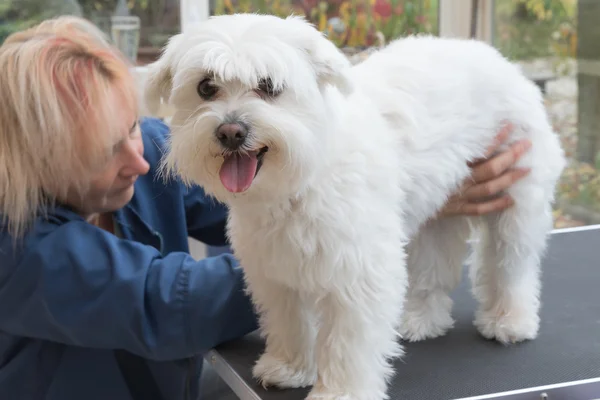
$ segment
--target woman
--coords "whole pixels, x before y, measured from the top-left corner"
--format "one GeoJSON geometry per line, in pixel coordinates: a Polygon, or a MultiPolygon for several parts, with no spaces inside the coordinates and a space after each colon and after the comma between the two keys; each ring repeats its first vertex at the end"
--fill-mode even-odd
{"type": "MultiPolygon", "coordinates": [[[[244,295],[242,271],[229,253],[197,261],[188,254],[188,235],[212,246],[226,246],[225,227],[226,209],[208,199],[199,187],[186,188],[179,180],[162,181],[157,170],[169,133],[167,126],[155,119],[139,119],[136,88],[127,63],[94,26],[81,19],[67,17],[49,21],[9,37],[0,49],[0,85],[3,91],[0,107],[0,254],[0,394],[9,399],[197,399],[202,365],[201,355],[219,343],[245,335],[258,327],[250,300],[244,295]]],[[[489,213],[511,205],[505,196],[485,203],[480,200],[503,190],[525,173],[508,169],[527,148],[522,142],[496,157],[473,164],[473,183],[450,201],[440,216],[489,213]]],[[[507,129],[498,136],[500,141],[506,139],[507,129]]]]}

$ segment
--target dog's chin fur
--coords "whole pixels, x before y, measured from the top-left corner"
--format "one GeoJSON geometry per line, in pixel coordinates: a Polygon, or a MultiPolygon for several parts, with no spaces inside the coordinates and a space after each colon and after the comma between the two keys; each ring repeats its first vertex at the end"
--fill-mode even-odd
{"type": "Polygon", "coordinates": [[[146,98],[151,111],[163,100],[175,108],[170,149],[163,165],[187,182],[198,184],[230,208],[228,231],[235,254],[241,261],[252,298],[261,316],[261,328],[267,339],[267,349],[254,368],[254,374],[263,384],[290,387],[314,385],[309,399],[379,400],[387,398],[387,385],[392,373],[391,360],[403,353],[398,338],[413,341],[444,335],[452,326],[450,291],[458,284],[470,236],[476,234],[470,273],[479,308],[475,312],[475,325],[482,335],[505,344],[536,338],[539,325],[540,265],[551,224],[555,185],[565,163],[563,152],[545,114],[540,91],[494,49],[480,42],[426,37],[400,39],[353,68],[341,52],[303,19],[253,15],[215,16],[190,33],[177,36],[168,44],[162,57],[150,69],[146,98]],[[432,219],[470,172],[466,163],[483,155],[506,120],[515,126],[509,142],[528,137],[534,146],[517,164],[532,171],[507,191],[515,201],[513,208],[488,216],[432,219]],[[268,148],[263,165],[249,189],[241,193],[228,193],[219,179],[222,149],[214,136],[218,124],[233,119],[250,126],[247,149],[268,148]],[[197,83],[208,75],[214,75],[220,93],[213,99],[204,102],[196,92],[197,83]],[[254,91],[261,78],[268,77],[283,92],[274,98],[263,98],[254,91]]]}

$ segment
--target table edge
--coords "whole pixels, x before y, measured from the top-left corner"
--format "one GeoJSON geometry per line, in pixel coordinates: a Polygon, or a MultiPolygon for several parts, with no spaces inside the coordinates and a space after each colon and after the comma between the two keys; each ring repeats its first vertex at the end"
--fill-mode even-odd
{"type": "Polygon", "coordinates": [[[588,225],[575,227],[563,228],[559,228],[553,229],[550,233],[551,235],[558,234],[574,232],[579,232],[584,231],[595,230],[600,229],[600,224],[594,224],[592,225],[588,225]]]}
{"type": "Polygon", "coordinates": [[[221,378],[241,400],[262,400],[245,381],[217,351],[213,349],[208,352],[204,358],[221,378]]]}
{"type": "MultiPolygon", "coordinates": [[[[534,392],[547,391],[555,389],[564,388],[571,386],[576,386],[596,383],[600,383],[600,377],[592,378],[580,380],[563,382],[554,384],[513,390],[477,396],[453,399],[456,400],[484,400],[491,399],[495,400],[502,397],[511,396],[519,394],[526,394],[534,392]]],[[[596,399],[589,399],[592,400],[598,400],[596,399]]]]}

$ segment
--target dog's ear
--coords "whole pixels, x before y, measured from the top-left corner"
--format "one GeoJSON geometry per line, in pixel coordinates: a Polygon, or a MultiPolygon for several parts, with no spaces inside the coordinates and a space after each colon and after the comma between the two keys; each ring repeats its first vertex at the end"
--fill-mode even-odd
{"type": "Polygon", "coordinates": [[[353,89],[352,82],[346,74],[351,66],[349,59],[329,40],[320,33],[319,34],[309,52],[310,57],[320,83],[324,85],[329,84],[333,85],[339,89],[341,93],[347,96],[352,93],[353,89]]]}
{"type": "Polygon", "coordinates": [[[301,16],[291,15],[285,19],[296,26],[296,31],[303,34],[295,35],[302,40],[302,46],[307,53],[321,85],[331,84],[338,88],[345,95],[349,95],[353,89],[352,81],[345,75],[351,66],[351,64],[349,60],[334,43],[327,39],[323,33],[318,31],[316,27],[301,16]]]}
{"type": "Polygon", "coordinates": [[[149,112],[154,115],[158,113],[162,103],[168,104],[172,89],[172,70],[173,66],[175,49],[181,39],[181,34],[171,37],[165,47],[159,59],[147,66],[148,70],[144,87],[144,101],[149,112]]]}
{"type": "Polygon", "coordinates": [[[148,68],[147,77],[144,86],[144,101],[147,108],[151,115],[157,115],[163,102],[167,103],[172,87],[172,78],[170,68],[161,58],[147,67],[148,68]]]}

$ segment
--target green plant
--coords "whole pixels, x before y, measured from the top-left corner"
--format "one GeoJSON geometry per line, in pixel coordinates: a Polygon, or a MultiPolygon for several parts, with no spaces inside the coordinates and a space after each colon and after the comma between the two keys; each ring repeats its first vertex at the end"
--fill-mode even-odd
{"type": "Polygon", "coordinates": [[[600,169],[600,165],[593,165],[573,161],[564,170],[558,186],[558,194],[561,200],[565,201],[572,204],[577,204],[595,211],[600,212],[600,169]]]}
{"type": "Polygon", "coordinates": [[[577,0],[496,0],[495,17],[496,24],[495,36],[495,44],[506,57],[515,60],[525,60],[543,57],[556,57],[560,59],[574,57],[577,47],[576,20],[577,0]]]}
{"type": "Polygon", "coordinates": [[[428,32],[437,33],[437,18],[438,0],[215,0],[215,14],[231,14],[237,12],[258,12],[284,16],[293,13],[303,15],[314,24],[320,30],[326,33],[330,39],[340,47],[354,47],[361,48],[378,44],[381,39],[386,42],[405,34],[428,32]]]}

